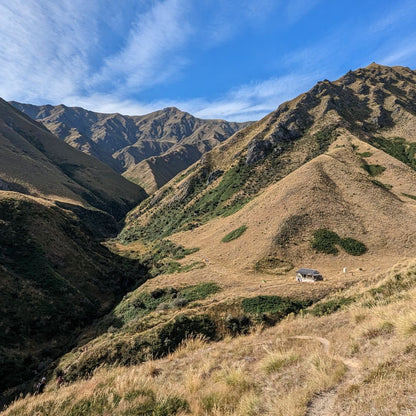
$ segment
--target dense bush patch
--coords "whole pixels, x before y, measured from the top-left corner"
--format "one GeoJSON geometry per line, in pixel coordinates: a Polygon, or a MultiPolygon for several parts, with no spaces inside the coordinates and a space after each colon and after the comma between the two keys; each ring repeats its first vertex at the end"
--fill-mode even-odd
{"type": "Polygon", "coordinates": [[[263,295],[252,298],[243,299],[242,303],[243,311],[250,314],[259,315],[266,313],[272,313],[274,317],[280,319],[289,314],[290,313],[296,313],[310,305],[312,301],[307,301],[295,300],[278,296],[265,296],[263,295]]]}
{"type": "Polygon", "coordinates": [[[377,180],[373,180],[375,179],[371,180],[372,183],[381,188],[385,190],[389,191],[393,186],[389,184],[385,184],[377,180]]]}
{"type": "Polygon", "coordinates": [[[185,306],[188,303],[198,300],[202,300],[211,295],[220,291],[220,287],[215,282],[206,282],[197,285],[186,287],[182,289],[176,289],[172,287],[160,288],[156,289],[151,292],[144,292],[135,297],[124,300],[115,308],[114,315],[124,323],[126,323],[133,319],[144,317],[156,309],[162,304],[166,305],[166,309],[185,306]]]}
{"type": "Polygon", "coordinates": [[[388,139],[383,137],[372,137],[369,141],[371,145],[380,149],[411,167],[412,169],[416,170],[416,161],[415,157],[416,153],[416,143],[408,143],[405,139],[398,137],[388,139]]]}
{"type": "Polygon", "coordinates": [[[356,256],[364,254],[367,250],[367,248],[364,243],[361,242],[352,238],[346,237],[348,238],[341,238],[339,242],[341,246],[348,254],[356,256]]]}
{"type": "Polygon", "coordinates": [[[224,242],[229,242],[238,238],[239,237],[246,231],[247,227],[247,226],[244,225],[240,227],[227,234],[227,235],[223,237],[221,241],[224,242]]]}
{"type": "Polygon", "coordinates": [[[356,256],[364,254],[367,250],[367,248],[364,243],[349,237],[343,238],[339,237],[338,234],[333,231],[326,229],[318,229],[313,234],[313,239],[311,243],[313,249],[317,252],[321,252],[327,254],[337,254],[339,251],[336,245],[337,245],[344,249],[348,254],[356,256]]]}
{"type": "Polygon", "coordinates": [[[339,243],[340,238],[336,233],[327,229],[318,229],[313,234],[312,247],[315,251],[320,252],[327,254],[337,254],[339,251],[335,245],[339,243]]]}
{"type": "Polygon", "coordinates": [[[342,297],[340,298],[333,299],[329,301],[317,304],[309,311],[312,315],[317,316],[329,315],[337,311],[343,307],[348,305],[354,301],[354,299],[349,297],[346,298],[342,297]]]}
{"type": "Polygon", "coordinates": [[[360,156],[365,158],[373,156],[372,155],[372,153],[367,151],[366,152],[358,153],[356,153],[360,156]]]}
{"type": "Polygon", "coordinates": [[[377,176],[384,172],[386,169],[386,168],[382,166],[377,164],[373,165],[368,164],[364,163],[361,167],[371,176],[377,176]]]}
{"type": "Polygon", "coordinates": [[[416,196],[410,194],[404,193],[401,194],[406,197],[411,199],[416,200],[416,196]]]}

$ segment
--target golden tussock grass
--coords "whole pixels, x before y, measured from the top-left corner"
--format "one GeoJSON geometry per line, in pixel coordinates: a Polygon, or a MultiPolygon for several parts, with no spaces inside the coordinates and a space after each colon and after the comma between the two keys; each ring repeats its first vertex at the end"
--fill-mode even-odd
{"type": "Polygon", "coordinates": [[[51,383],[43,395],[23,399],[13,404],[4,412],[5,416],[58,414],[64,416],[75,415],[82,405],[89,406],[87,414],[95,415],[108,414],[114,415],[137,414],[140,407],[149,406],[153,409],[171,409],[169,414],[216,415],[304,415],[317,400],[325,400],[326,394],[334,394],[334,401],[326,403],[328,414],[369,415],[415,415],[416,405],[416,387],[412,380],[416,367],[416,288],[392,285],[388,282],[398,282],[396,275],[410,269],[403,267],[374,280],[375,285],[361,285],[348,289],[348,296],[356,296],[356,302],[329,316],[316,317],[309,315],[288,317],[272,328],[256,327],[250,335],[234,338],[229,337],[218,343],[207,342],[202,336],[186,339],[177,351],[163,359],[151,361],[138,366],[126,368],[101,369],[89,380],[76,382],[59,390],[51,383]],[[384,287],[389,287],[388,296],[380,300],[377,296],[384,287]],[[370,292],[374,286],[379,289],[375,292],[370,292]]]}

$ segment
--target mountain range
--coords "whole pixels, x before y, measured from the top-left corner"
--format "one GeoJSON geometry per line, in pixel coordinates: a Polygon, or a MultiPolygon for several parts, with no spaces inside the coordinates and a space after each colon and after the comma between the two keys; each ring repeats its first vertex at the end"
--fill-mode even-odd
{"type": "Polygon", "coordinates": [[[75,107],[45,105],[41,106],[11,102],[13,106],[44,125],[47,129],[73,147],[95,157],[110,166],[117,172],[143,187],[150,194],[166,183],[178,173],[198,160],[202,154],[216,146],[248,123],[235,123],[222,120],[202,120],[172,107],[141,116],[126,116],[119,114],[102,114],[75,107]]]}
{"type": "MultiPolygon", "coordinates": [[[[3,371],[3,389],[28,379],[34,369],[49,377],[45,394],[16,401],[5,411],[5,415],[55,414],[151,414],[240,415],[413,414],[416,389],[410,379],[414,371],[416,336],[414,315],[416,283],[415,249],[416,239],[416,72],[406,67],[390,67],[374,64],[349,72],[335,81],[324,80],[294,99],[284,103],[266,117],[235,132],[182,171],[142,201],[143,191],[132,184],[138,195],[137,205],[127,214],[117,237],[98,245],[105,233],[94,233],[94,219],[73,209],[73,205],[105,217],[112,214],[105,203],[93,205],[80,193],[66,191],[71,176],[49,151],[48,158],[66,175],[57,198],[27,175],[14,182],[23,187],[0,192],[3,202],[0,219],[2,292],[3,317],[0,323],[4,328],[1,353],[15,374],[12,378],[3,371]],[[54,321],[51,306],[59,308],[63,338],[51,337],[57,348],[51,351],[41,341],[51,336],[46,323],[54,321]],[[299,268],[318,269],[325,280],[307,284],[294,281],[299,268]],[[22,264],[44,265],[46,280],[22,264]],[[62,372],[68,385],[58,390],[53,379],[62,372]],[[77,315],[64,313],[67,302],[76,305],[77,315]],[[21,303],[15,304],[21,287],[26,288],[21,303]],[[29,263],[20,260],[28,252],[29,263]],[[74,328],[76,320],[82,322],[82,327],[74,328]],[[65,303],[55,305],[57,296],[65,303]],[[84,272],[79,259],[88,266],[84,272]],[[28,307],[33,296],[35,307],[28,307]],[[9,335],[17,332],[18,340],[9,335]]],[[[58,147],[70,148],[40,125],[4,103],[3,123],[22,137],[46,137],[58,147]],[[15,117],[25,123],[17,130],[15,117]]],[[[86,170],[91,158],[72,148],[86,170]]],[[[10,168],[9,176],[0,177],[10,188],[17,173],[10,168]]],[[[109,194],[115,201],[121,198],[115,186],[109,194]]],[[[16,157],[23,162],[29,153],[19,150],[16,157]]]]}

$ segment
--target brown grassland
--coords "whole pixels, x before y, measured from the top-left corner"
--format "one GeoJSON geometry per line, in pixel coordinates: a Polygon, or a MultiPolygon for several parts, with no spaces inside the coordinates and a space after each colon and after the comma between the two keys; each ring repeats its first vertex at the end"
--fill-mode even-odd
{"type": "MultiPolygon", "coordinates": [[[[58,389],[51,380],[44,394],[25,398],[14,403],[4,412],[4,416],[21,415],[143,415],[147,414],[242,415],[412,415],[416,409],[416,388],[411,381],[415,370],[416,338],[415,310],[416,280],[416,262],[407,260],[381,275],[374,274],[322,301],[339,297],[353,297],[356,301],[337,312],[325,316],[317,317],[307,313],[296,316],[290,315],[273,328],[255,327],[249,335],[235,338],[228,337],[217,343],[209,343],[202,337],[188,339],[173,353],[162,359],[149,361],[138,366],[98,369],[92,378],[66,385],[58,389]]],[[[316,283],[311,285],[298,285],[305,290],[320,285],[316,283]]]]}

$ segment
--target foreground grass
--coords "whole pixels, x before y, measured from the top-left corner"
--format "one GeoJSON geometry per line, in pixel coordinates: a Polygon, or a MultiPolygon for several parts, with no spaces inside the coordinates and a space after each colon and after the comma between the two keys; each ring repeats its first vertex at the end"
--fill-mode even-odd
{"type": "Polygon", "coordinates": [[[218,343],[209,342],[202,336],[185,340],[175,352],[162,359],[147,362],[136,366],[97,370],[91,379],[79,381],[59,389],[51,381],[43,395],[25,398],[14,403],[4,412],[4,416],[46,415],[197,415],[305,415],[316,400],[323,398],[330,390],[336,399],[326,405],[327,414],[370,415],[411,415],[416,413],[416,386],[412,381],[416,366],[416,265],[398,266],[384,276],[374,276],[374,280],[345,290],[335,298],[326,300],[323,317],[310,314],[289,315],[273,328],[256,327],[250,335],[234,338],[229,337],[218,343]],[[341,308],[332,306],[340,304],[341,308]]]}

